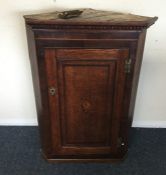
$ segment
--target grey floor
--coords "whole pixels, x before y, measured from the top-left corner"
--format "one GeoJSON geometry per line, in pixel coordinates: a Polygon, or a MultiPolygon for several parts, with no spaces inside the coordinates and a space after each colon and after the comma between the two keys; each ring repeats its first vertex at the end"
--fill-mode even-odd
{"type": "Polygon", "coordinates": [[[125,161],[119,164],[112,164],[106,163],[102,164],[88,163],[66,163],[50,164],[45,161],[41,156],[40,151],[40,146],[38,128],[36,127],[0,127],[0,175],[166,175],[166,129],[145,129],[133,128],[131,131],[130,142],[130,146],[127,158],[126,157],[125,161]]]}

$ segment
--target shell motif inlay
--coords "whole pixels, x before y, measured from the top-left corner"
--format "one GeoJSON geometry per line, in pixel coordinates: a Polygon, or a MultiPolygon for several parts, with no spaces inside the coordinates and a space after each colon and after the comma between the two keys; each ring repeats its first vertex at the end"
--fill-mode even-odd
{"type": "Polygon", "coordinates": [[[81,109],[82,107],[83,112],[86,112],[84,113],[90,112],[92,104],[91,106],[91,102],[88,101],[90,100],[84,99],[81,104],[81,109]]]}

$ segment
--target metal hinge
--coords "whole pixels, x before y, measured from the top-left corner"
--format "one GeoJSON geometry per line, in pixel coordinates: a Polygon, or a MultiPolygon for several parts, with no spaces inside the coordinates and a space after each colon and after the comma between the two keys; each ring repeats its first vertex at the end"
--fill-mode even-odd
{"type": "Polygon", "coordinates": [[[118,147],[126,146],[125,145],[125,143],[121,137],[119,137],[118,140],[118,147]]]}
{"type": "Polygon", "coordinates": [[[129,60],[125,60],[125,73],[130,73],[131,71],[131,63],[132,63],[131,59],[127,59],[129,60]]]}

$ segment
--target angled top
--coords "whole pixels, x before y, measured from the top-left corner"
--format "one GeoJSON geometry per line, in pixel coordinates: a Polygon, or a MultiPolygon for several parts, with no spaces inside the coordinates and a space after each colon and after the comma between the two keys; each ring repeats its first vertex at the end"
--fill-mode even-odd
{"type": "Polygon", "coordinates": [[[99,26],[103,25],[107,26],[118,27],[125,28],[125,27],[134,29],[138,29],[147,28],[155,22],[158,18],[159,17],[152,17],[140,16],[127,13],[122,13],[110,11],[105,11],[90,9],[78,9],[84,12],[82,12],[82,13],[77,16],[71,16],[71,18],[64,19],[60,18],[62,13],[57,11],[49,13],[38,14],[32,15],[25,15],[24,17],[26,21],[26,23],[30,25],[41,24],[46,24],[65,25],[76,25],[74,26],[81,25],[91,25],[89,26],[95,25],[99,26]]]}

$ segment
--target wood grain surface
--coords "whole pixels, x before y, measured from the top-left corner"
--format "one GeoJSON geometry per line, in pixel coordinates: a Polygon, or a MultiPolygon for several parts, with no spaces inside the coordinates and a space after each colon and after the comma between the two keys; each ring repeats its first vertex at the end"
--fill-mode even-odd
{"type": "Polygon", "coordinates": [[[78,17],[67,19],[61,19],[57,17],[60,12],[25,16],[30,59],[32,72],[39,126],[41,139],[42,152],[46,160],[58,162],[64,161],[83,162],[102,162],[122,160],[126,155],[128,148],[129,133],[133,118],[134,108],[139,77],[141,66],[146,34],[146,29],[156,21],[157,17],[153,18],[115,12],[102,11],[90,9],[80,9],[84,12],[78,17]],[[52,88],[55,93],[50,93],[52,88]]]}
{"type": "Polygon", "coordinates": [[[27,23],[32,24],[64,24],[68,24],[81,25],[79,24],[86,25],[92,24],[101,25],[114,25],[114,26],[118,25],[125,26],[129,25],[134,26],[144,26],[148,27],[154,23],[157,19],[157,17],[149,17],[136,15],[128,13],[123,13],[111,11],[105,11],[90,9],[79,9],[84,11],[83,12],[79,17],[68,19],[62,19],[57,16],[59,15],[57,14],[62,13],[57,11],[48,13],[39,14],[29,15],[25,15],[24,17],[27,23]]]}

